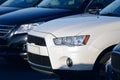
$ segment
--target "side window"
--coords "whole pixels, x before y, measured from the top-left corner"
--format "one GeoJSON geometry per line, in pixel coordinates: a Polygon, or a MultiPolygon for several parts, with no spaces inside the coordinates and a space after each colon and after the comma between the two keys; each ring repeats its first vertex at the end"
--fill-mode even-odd
{"type": "Polygon", "coordinates": [[[89,6],[87,10],[88,12],[93,13],[97,13],[108,5],[114,1],[115,0],[93,0],[93,1],[89,6]]]}

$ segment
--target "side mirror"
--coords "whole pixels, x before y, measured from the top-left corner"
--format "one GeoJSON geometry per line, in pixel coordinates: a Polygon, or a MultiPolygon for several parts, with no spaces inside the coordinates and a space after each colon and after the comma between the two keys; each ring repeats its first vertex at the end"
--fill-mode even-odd
{"type": "Polygon", "coordinates": [[[88,12],[92,14],[100,14],[98,13],[102,10],[97,8],[95,9],[88,9],[88,12]]]}
{"type": "Polygon", "coordinates": [[[103,8],[103,4],[99,3],[95,3],[91,5],[88,7],[88,12],[92,14],[99,14],[99,13],[103,8]]]}

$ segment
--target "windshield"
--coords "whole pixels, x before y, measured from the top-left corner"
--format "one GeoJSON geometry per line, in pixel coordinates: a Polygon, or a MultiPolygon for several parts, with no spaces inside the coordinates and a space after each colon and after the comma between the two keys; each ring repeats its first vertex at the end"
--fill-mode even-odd
{"type": "Polygon", "coordinates": [[[1,6],[8,7],[16,7],[25,8],[34,6],[39,2],[41,1],[39,0],[8,0],[1,5],[1,6]]]}
{"type": "Polygon", "coordinates": [[[56,8],[69,9],[78,9],[82,4],[85,0],[43,0],[38,6],[38,7],[47,8],[56,8]]]}
{"type": "Polygon", "coordinates": [[[100,12],[101,15],[112,16],[120,16],[120,0],[117,0],[115,1],[105,8],[100,12]]]}

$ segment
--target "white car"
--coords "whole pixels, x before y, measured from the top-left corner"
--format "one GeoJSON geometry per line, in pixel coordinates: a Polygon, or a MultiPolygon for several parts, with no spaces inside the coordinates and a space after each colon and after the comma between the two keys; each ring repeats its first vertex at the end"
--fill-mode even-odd
{"type": "Polygon", "coordinates": [[[28,33],[28,41],[27,45],[28,57],[28,61],[29,63],[33,68],[38,70],[42,68],[55,70],[59,70],[64,71],[64,70],[73,71],[95,70],[98,74],[101,74],[102,70],[103,72],[105,70],[103,69],[105,65],[109,59],[110,55],[110,53],[114,47],[114,46],[120,42],[120,36],[119,38],[120,30],[120,18],[117,16],[120,16],[120,0],[116,0],[111,4],[100,12],[100,14],[103,16],[83,17],[84,18],[78,17],[64,18],[58,19],[45,23],[40,26],[29,32],[28,33]]]}

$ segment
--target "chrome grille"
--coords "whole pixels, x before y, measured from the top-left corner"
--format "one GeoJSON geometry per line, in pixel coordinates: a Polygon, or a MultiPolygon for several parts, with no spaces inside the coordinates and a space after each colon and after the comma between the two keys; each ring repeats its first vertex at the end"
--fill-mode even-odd
{"type": "Polygon", "coordinates": [[[11,31],[13,28],[13,26],[0,26],[0,37],[2,37],[6,35],[10,32],[11,32],[11,31]]]}

